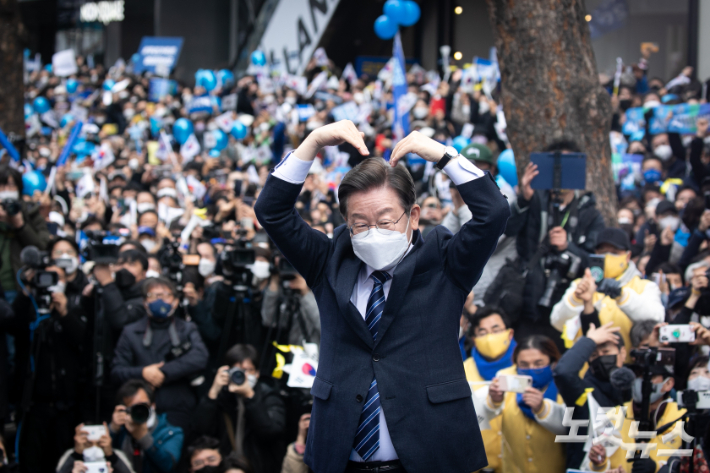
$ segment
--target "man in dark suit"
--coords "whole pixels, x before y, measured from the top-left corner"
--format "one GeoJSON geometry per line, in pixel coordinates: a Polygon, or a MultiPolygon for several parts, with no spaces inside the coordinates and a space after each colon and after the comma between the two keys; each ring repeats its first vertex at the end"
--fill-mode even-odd
{"type": "Polygon", "coordinates": [[[317,473],[346,472],[436,472],[467,473],[485,467],[487,463],[469,388],[463,368],[458,343],[459,320],[466,297],[476,282],[506,225],[510,208],[492,179],[452,149],[414,132],[397,144],[388,163],[379,158],[366,159],[345,176],[338,190],[340,210],[347,223],[335,230],[332,239],[308,226],[293,208],[314,157],[323,147],[349,143],[365,156],[369,154],[361,133],[350,121],[341,121],[314,130],[300,146],[279,164],[267,181],[255,207],[257,217],[286,258],[303,275],[316,298],[321,316],[321,341],[318,372],[311,391],[314,401],[304,461],[317,473]],[[411,151],[436,164],[453,180],[474,217],[455,235],[439,225],[424,240],[418,229],[420,212],[411,176],[397,161],[411,151]]]}

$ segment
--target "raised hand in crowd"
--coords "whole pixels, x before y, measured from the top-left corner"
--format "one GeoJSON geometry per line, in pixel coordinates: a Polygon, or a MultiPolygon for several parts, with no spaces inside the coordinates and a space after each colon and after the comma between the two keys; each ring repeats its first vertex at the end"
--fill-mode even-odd
{"type": "Polygon", "coordinates": [[[531,186],[532,181],[539,173],[537,165],[529,162],[526,166],[522,177],[520,181],[520,193],[525,200],[527,201],[531,200],[534,194],[534,191],[531,186]]]}

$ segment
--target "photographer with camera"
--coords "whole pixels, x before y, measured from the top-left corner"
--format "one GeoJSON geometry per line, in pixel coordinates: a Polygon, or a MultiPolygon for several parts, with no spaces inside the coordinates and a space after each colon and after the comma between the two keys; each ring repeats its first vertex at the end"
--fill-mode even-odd
{"type": "Polygon", "coordinates": [[[613,322],[614,326],[618,326],[625,346],[631,346],[629,335],[632,323],[643,320],[664,321],[665,311],[661,299],[660,289],[654,282],[642,279],[634,263],[630,260],[631,248],[628,236],[623,230],[616,228],[605,228],[597,237],[595,253],[604,256],[603,279],[597,284],[590,270],[586,270],[583,278],[573,281],[562,298],[554,307],[550,316],[550,321],[553,327],[562,332],[565,339],[571,342],[577,339],[591,321],[597,326],[613,322]]]}
{"type": "Polygon", "coordinates": [[[2,165],[0,169],[0,287],[5,291],[5,299],[11,304],[20,289],[16,280],[16,275],[21,266],[20,254],[22,249],[31,245],[36,247],[40,250],[45,250],[50,239],[50,235],[45,220],[39,211],[40,207],[28,202],[24,202],[21,198],[23,188],[22,175],[19,171],[7,165],[2,165]]]}
{"type": "Polygon", "coordinates": [[[144,473],[168,473],[174,471],[180,459],[183,442],[183,431],[180,427],[170,424],[165,413],[157,415],[156,410],[154,388],[148,383],[139,379],[133,379],[122,385],[116,395],[116,404],[110,425],[110,432],[112,439],[112,447],[117,450],[121,450],[131,462],[132,470],[144,473]]]}
{"type": "Polygon", "coordinates": [[[18,406],[21,419],[19,454],[24,467],[29,471],[51,471],[62,453],[71,446],[78,408],[79,393],[78,388],[84,357],[81,347],[85,337],[86,323],[81,307],[74,307],[69,310],[65,293],[66,281],[64,270],[57,266],[44,266],[50,259],[37,253],[36,259],[26,257],[27,248],[22,258],[34,261],[32,268],[25,272],[25,290],[18,295],[13,304],[15,315],[16,366],[14,382],[9,384],[14,391],[13,402],[18,406]],[[44,454],[37,455],[38,450],[44,454]]]}
{"type": "MultiPolygon", "coordinates": [[[[522,263],[528,267],[523,294],[523,316],[517,329],[520,334],[544,334],[555,340],[560,340],[558,335],[549,324],[548,319],[551,308],[565,289],[568,282],[576,278],[587,265],[587,256],[594,251],[594,244],[597,234],[605,227],[603,219],[596,207],[596,201],[593,193],[570,190],[532,190],[531,183],[539,173],[536,165],[529,163],[521,179],[517,200],[511,207],[511,215],[504,235],[517,237],[517,252],[522,263]]],[[[574,142],[562,141],[551,144],[545,151],[562,153],[580,152],[574,142]]],[[[508,314],[513,318],[517,314],[508,314]]]]}
{"type": "Polygon", "coordinates": [[[66,451],[59,461],[56,468],[56,473],[74,473],[77,469],[82,473],[87,471],[86,463],[94,464],[98,462],[105,462],[106,466],[110,466],[114,473],[132,473],[131,464],[124,452],[112,449],[112,441],[108,427],[105,422],[102,426],[91,426],[92,428],[101,427],[104,429],[99,439],[89,440],[89,431],[83,423],[75,427],[74,444],[74,448],[66,451]]]}
{"type": "MultiPolygon", "coordinates": [[[[611,322],[597,328],[592,322],[584,336],[577,340],[571,348],[563,354],[554,371],[554,380],[566,405],[575,406],[574,419],[590,419],[590,405],[588,389],[593,389],[592,394],[597,405],[604,407],[615,407],[629,400],[631,393],[629,389],[619,385],[618,379],[619,375],[611,376],[623,367],[627,353],[622,340],[618,333],[620,329],[611,322]],[[589,367],[583,377],[579,375],[587,362],[589,367]]],[[[568,443],[567,448],[567,468],[578,468],[584,458],[583,443],[568,443]]],[[[633,378],[633,373],[626,369],[627,378],[633,378]]]]}
{"type": "Polygon", "coordinates": [[[600,471],[621,467],[632,473],[655,473],[661,465],[666,462],[668,457],[658,456],[659,449],[681,449],[681,437],[677,436],[664,442],[662,437],[676,428],[676,423],[680,422],[685,411],[669,396],[675,384],[672,360],[656,355],[656,351],[649,350],[631,352],[637,362],[633,365],[636,377],[631,384],[632,400],[616,407],[607,417],[619,414],[622,408],[626,410],[621,428],[618,432],[618,437],[626,444],[639,443],[639,439],[645,439],[649,437],[636,437],[636,432],[655,432],[655,436],[646,441],[657,446],[650,449],[649,458],[630,460],[626,458],[627,452],[624,448],[618,448],[611,456],[607,456],[606,449],[598,445],[592,448],[585,459],[582,468],[600,471]],[[642,411],[644,373],[650,374],[651,388],[648,400],[648,419],[642,411]],[[647,421],[649,425],[643,425],[647,421]]]}
{"type": "Polygon", "coordinates": [[[194,416],[194,430],[197,435],[207,435],[219,439],[221,453],[225,455],[233,451],[246,456],[255,471],[262,473],[280,473],[285,450],[285,446],[282,440],[286,422],[286,411],[284,403],[279,394],[265,383],[259,381],[260,374],[258,370],[259,361],[257,349],[250,345],[238,344],[229,349],[225,356],[225,365],[219,368],[209,392],[200,402],[194,416]]]}
{"type": "Polygon", "coordinates": [[[157,389],[155,400],[158,411],[167,414],[171,424],[181,426],[184,432],[188,431],[197,399],[191,383],[206,368],[208,352],[194,324],[174,316],[178,303],[177,292],[173,283],[164,277],[146,279],[143,285],[144,306],[148,315],[137,321],[125,326],[117,344],[111,372],[113,379],[120,384],[130,379],[143,379],[157,389]]]}

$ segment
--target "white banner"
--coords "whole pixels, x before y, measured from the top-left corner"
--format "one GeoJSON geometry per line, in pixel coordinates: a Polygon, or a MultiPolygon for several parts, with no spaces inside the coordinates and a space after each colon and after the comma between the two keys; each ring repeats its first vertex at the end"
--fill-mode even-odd
{"type": "Polygon", "coordinates": [[[290,0],[279,2],[261,40],[260,49],[265,53],[268,60],[283,71],[292,74],[302,74],[322,36],[340,0],[290,0]]]}
{"type": "Polygon", "coordinates": [[[61,77],[69,76],[78,72],[74,51],[72,48],[55,53],[52,57],[52,70],[54,75],[61,77]]]}

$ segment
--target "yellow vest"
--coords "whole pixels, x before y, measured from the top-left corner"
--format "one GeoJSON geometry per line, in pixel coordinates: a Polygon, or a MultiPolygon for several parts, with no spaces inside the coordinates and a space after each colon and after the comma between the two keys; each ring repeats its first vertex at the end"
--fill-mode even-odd
{"type": "MultiPolygon", "coordinates": [[[[595,292],[593,299],[595,307],[599,307],[598,311],[600,323],[603,325],[609,322],[613,322],[614,326],[620,327],[620,334],[624,340],[624,344],[627,350],[627,362],[631,362],[630,354],[632,345],[630,339],[630,331],[633,323],[623,311],[618,306],[616,300],[609,297],[601,293],[595,292]],[[600,300],[602,305],[597,305],[600,300]]],[[[639,294],[643,293],[646,285],[649,281],[641,279],[639,276],[634,276],[629,283],[623,287],[628,288],[639,294]]],[[[574,342],[582,336],[581,329],[577,332],[574,342]]],[[[580,282],[577,279],[576,283],[580,282]]],[[[621,303],[625,302],[622,299],[621,303]]]]}
{"type": "MultiPolygon", "coordinates": [[[[658,457],[658,449],[677,449],[681,448],[682,439],[678,435],[668,443],[662,443],[662,436],[670,433],[674,429],[671,427],[649,442],[658,444],[656,449],[650,451],[649,457],[657,462],[656,472],[667,462],[669,456],[658,457]]],[[[680,417],[686,411],[679,409],[676,402],[669,401],[666,406],[662,416],[658,419],[657,426],[662,426],[680,417]]],[[[629,436],[629,430],[633,421],[633,413],[631,400],[624,405],[627,409],[621,432],[621,438],[624,443],[634,443],[637,441],[629,436]]],[[[611,464],[610,468],[613,469],[623,466],[627,472],[631,471],[633,463],[626,460],[626,450],[619,448],[609,459],[611,464]]]]}
{"type": "MultiPolygon", "coordinates": [[[[488,468],[493,468],[496,473],[502,473],[502,468],[501,461],[502,455],[501,451],[502,433],[502,416],[498,416],[490,421],[491,429],[481,430],[481,433],[488,461],[488,468]]],[[[485,381],[480,374],[473,358],[469,357],[464,361],[464,365],[467,381],[472,382],[478,382],[485,381]]],[[[473,385],[471,389],[475,391],[478,387],[482,387],[483,385],[477,386],[473,385]]]]}
{"type": "MultiPolygon", "coordinates": [[[[555,443],[556,435],[523,414],[518,406],[516,397],[517,393],[507,392],[504,399],[505,405],[501,416],[502,420],[502,473],[560,473],[565,472],[566,456],[564,443],[555,443]]],[[[498,372],[500,374],[517,374],[517,370],[514,366],[498,372]]],[[[562,397],[558,395],[557,403],[563,403],[562,397]]]]}

